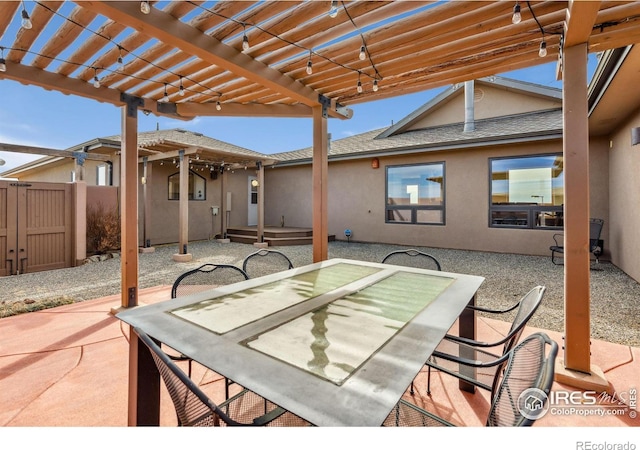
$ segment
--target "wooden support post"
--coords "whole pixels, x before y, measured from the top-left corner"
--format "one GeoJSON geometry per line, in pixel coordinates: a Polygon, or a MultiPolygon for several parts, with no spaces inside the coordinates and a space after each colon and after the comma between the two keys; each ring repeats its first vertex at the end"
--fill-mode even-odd
{"type": "Polygon", "coordinates": [[[313,228],[313,234],[312,238],[313,248],[313,262],[319,262],[328,259],[328,209],[327,205],[328,199],[328,147],[327,122],[326,105],[313,107],[313,159],[312,164],[313,228]]]}
{"type": "Polygon", "coordinates": [[[258,184],[257,191],[258,196],[257,213],[257,243],[262,245],[265,241],[264,240],[264,168],[262,163],[259,160],[257,163],[257,180],[258,184]]]}
{"type": "Polygon", "coordinates": [[[121,248],[121,305],[125,308],[138,306],[138,185],[139,181],[138,172],[137,127],[137,110],[127,105],[122,108],[122,131],[120,165],[121,248]]]}
{"type": "Polygon", "coordinates": [[[607,386],[599,369],[593,367],[590,362],[590,268],[589,245],[589,144],[587,108],[587,43],[566,48],[563,52],[563,108],[564,124],[563,128],[564,194],[565,201],[564,210],[564,306],[565,312],[564,367],[557,371],[556,378],[564,383],[591,389],[605,390],[607,386]]]}
{"type": "Polygon", "coordinates": [[[179,184],[180,188],[179,197],[179,248],[177,254],[173,254],[173,260],[180,262],[186,262],[191,261],[192,256],[188,251],[189,200],[189,156],[186,156],[184,150],[179,150],[179,162],[180,166],[179,177],[179,184]]]}

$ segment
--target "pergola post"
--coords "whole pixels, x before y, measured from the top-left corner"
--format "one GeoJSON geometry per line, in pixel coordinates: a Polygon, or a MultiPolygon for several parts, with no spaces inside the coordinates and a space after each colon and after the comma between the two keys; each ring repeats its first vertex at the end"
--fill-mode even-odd
{"type": "Polygon", "coordinates": [[[587,71],[588,48],[586,42],[563,49],[563,150],[564,172],[564,304],[565,313],[564,366],[556,370],[556,379],[567,384],[588,389],[606,390],[608,386],[601,370],[590,364],[590,277],[589,226],[590,209],[589,200],[589,153],[587,71]]]}
{"type": "Polygon", "coordinates": [[[257,189],[258,198],[257,209],[257,244],[264,244],[264,168],[262,163],[263,162],[259,161],[256,163],[257,167],[257,180],[258,184],[257,189]]]}
{"type": "Polygon", "coordinates": [[[328,259],[328,219],[327,215],[328,187],[328,144],[326,104],[312,108],[313,112],[313,153],[312,164],[313,232],[312,240],[313,248],[313,262],[319,262],[328,259]]]}
{"type": "Polygon", "coordinates": [[[185,150],[179,150],[179,208],[179,234],[178,253],[173,255],[173,260],[180,262],[184,262],[191,261],[192,255],[188,252],[188,248],[189,200],[189,156],[185,156],[185,150]]]}
{"type": "Polygon", "coordinates": [[[120,165],[121,249],[121,307],[126,308],[138,306],[138,188],[137,114],[137,108],[126,105],[122,109],[122,135],[120,165]]]}

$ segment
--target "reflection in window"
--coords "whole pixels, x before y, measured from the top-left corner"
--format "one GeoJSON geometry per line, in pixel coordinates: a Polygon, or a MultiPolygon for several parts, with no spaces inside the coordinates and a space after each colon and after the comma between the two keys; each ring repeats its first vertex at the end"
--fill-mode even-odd
{"type": "Polygon", "coordinates": [[[400,166],[386,166],[387,184],[386,222],[399,223],[428,224],[444,224],[444,163],[424,164],[400,166]]]}
{"type": "MultiPolygon", "coordinates": [[[[189,200],[206,200],[206,180],[201,176],[190,171],[189,174],[189,180],[188,184],[189,188],[188,197],[189,200]]],[[[180,175],[179,172],[168,177],[168,196],[169,200],[179,200],[180,196],[180,175]]]]}
{"type": "Polygon", "coordinates": [[[559,228],[563,226],[564,183],[562,154],[494,159],[490,159],[491,185],[490,226],[503,227],[536,228],[536,227],[559,228]]]}

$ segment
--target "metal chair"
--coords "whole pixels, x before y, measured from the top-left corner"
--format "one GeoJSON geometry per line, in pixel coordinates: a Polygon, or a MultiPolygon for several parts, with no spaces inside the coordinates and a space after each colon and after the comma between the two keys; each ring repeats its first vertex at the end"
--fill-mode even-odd
{"type": "MultiPolygon", "coordinates": [[[[546,412],[545,407],[553,382],[558,345],[544,333],[533,333],[499,359],[504,369],[497,371],[492,384],[491,404],[485,425],[490,427],[497,426],[530,426],[546,412]]],[[[382,426],[454,426],[449,422],[403,399],[392,409],[382,426]]]]}
{"type": "Polygon", "coordinates": [[[309,425],[306,421],[246,389],[219,405],[215,404],[172,360],[167,354],[163,352],[158,344],[139,328],[132,329],[149,349],[174,405],[178,420],[178,426],[292,426],[309,425]]]}
{"type": "Polygon", "coordinates": [[[217,286],[229,284],[250,279],[244,270],[233,265],[225,264],[213,264],[209,263],[188,271],[180,275],[173,284],[171,292],[171,298],[188,295],[217,287],[217,286]]]}
{"type": "MultiPolygon", "coordinates": [[[[494,342],[484,342],[449,334],[443,339],[426,363],[428,367],[427,391],[430,395],[431,369],[435,369],[463,380],[475,386],[488,390],[492,390],[491,381],[499,367],[499,360],[514,347],[518,342],[526,325],[538,308],[547,288],[543,286],[536,286],[520,299],[518,303],[504,310],[495,310],[478,306],[468,307],[480,311],[496,314],[503,314],[516,310],[510,329],[502,339],[494,342]],[[502,352],[496,353],[489,350],[498,349],[502,346],[502,352]]],[[[412,384],[411,393],[414,393],[412,384]]]]}
{"type": "MultiPolygon", "coordinates": [[[[188,271],[180,275],[175,281],[172,287],[171,294],[171,298],[175,298],[196,293],[222,285],[229,284],[249,279],[249,276],[241,269],[235,266],[226,264],[204,264],[204,265],[188,271]]],[[[174,361],[188,361],[188,376],[191,377],[192,369],[192,360],[188,357],[184,355],[175,355],[169,354],[168,357],[174,361]]],[[[229,399],[229,385],[234,383],[225,377],[225,398],[229,399]]]]}
{"type": "Polygon", "coordinates": [[[252,278],[291,269],[294,267],[290,259],[282,251],[267,249],[261,249],[253,253],[252,253],[245,257],[242,267],[245,272],[252,278]]]}
{"type": "MultiPolygon", "coordinates": [[[[594,255],[596,263],[599,263],[599,257],[602,253],[602,243],[600,239],[601,234],[604,222],[604,220],[596,218],[590,218],[589,252],[594,255]]],[[[552,236],[554,241],[555,245],[549,247],[552,253],[551,254],[552,264],[561,265],[556,262],[556,253],[560,254],[564,253],[564,233],[557,233],[552,236]]]]}
{"type": "Polygon", "coordinates": [[[442,271],[441,266],[438,260],[433,256],[424,252],[414,249],[408,249],[406,250],[398,250],[390,252],[382,259],[382,263],[398,265],[419,268],[442,271]]]}

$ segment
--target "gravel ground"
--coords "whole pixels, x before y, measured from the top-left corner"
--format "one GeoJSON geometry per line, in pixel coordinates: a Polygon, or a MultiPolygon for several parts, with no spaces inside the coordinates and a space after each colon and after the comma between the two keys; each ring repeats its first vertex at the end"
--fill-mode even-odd
{"type": "MultiPolygon", "coordinates": [[[[541,284],[547,287],[542,304],[530,322],[531,326],[557,331],[563,331],[563,267],[552,264],[549,257],[503,254],[444,249],[418,248],[433,255],[440,261],[443,270],[484,276],[486,280],[478,293],[477,303],[495,308],[511,305],[534,286],[541,284]]],[[[90,263],[77,267],[0,278],[0,302],[29,301],[43,302],[54,297],[66,296],[81,301],[120,293],[120,259],[116,258],[90,263]]],[[[591,323],[593,338],[640,348],[640,284],[610,263],[600,261],[591,272],[591,323]]],[[[251,245],[234,243],[222,244],[214,241],[190,242],[189,252],[193,254],[193,261],[186,263],[173,262],[172,255],[177,252],[177,245],[157,246],[155,252],[139,254],[139,288],[145,288],[163,284],[170,285],[181,273],[205,263],[225,263],[241,266],[243,258],[257,249],[251,245]]],[[[393,245],[370,244],[336,241],[329,244],[329,256],[380,262],[387,253],[401,247],[393,245]]],[[[312,263],[312,247],[308,245],[275,247],[288,255],[296,267],[312,263]]]]}

